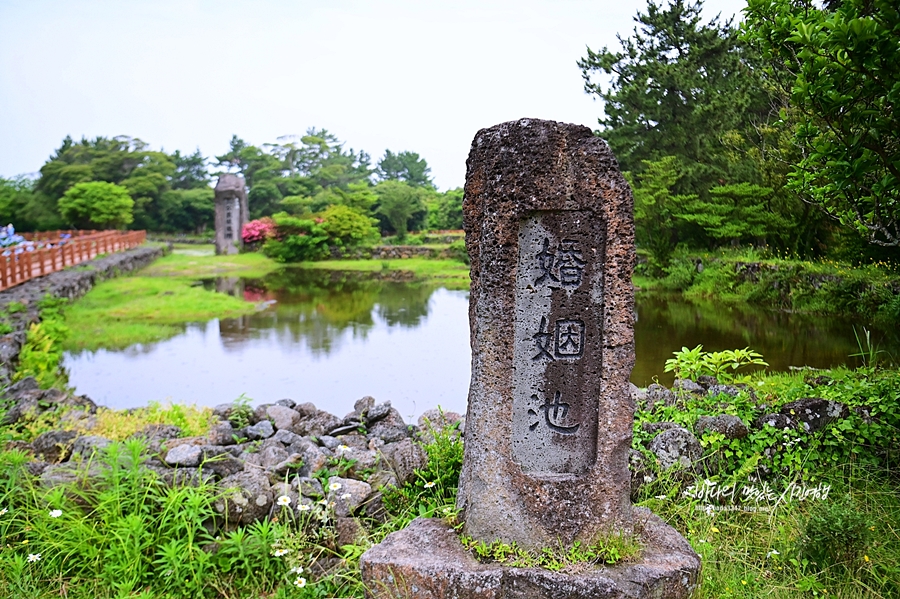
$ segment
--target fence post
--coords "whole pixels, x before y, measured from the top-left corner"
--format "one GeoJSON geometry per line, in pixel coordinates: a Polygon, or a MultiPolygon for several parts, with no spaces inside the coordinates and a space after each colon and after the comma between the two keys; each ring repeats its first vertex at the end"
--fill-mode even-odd
{"type": "Polygon", "coordinates": [[[4,290],[8,285],[8,277],[7,270],[8,262],[6,256],[0,255],[0,285],[4,290]]]}

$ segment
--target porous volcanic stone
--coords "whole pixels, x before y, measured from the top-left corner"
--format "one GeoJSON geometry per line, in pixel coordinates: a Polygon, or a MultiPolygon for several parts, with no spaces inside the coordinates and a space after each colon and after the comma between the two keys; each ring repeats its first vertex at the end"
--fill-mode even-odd
{"type": "Polygon", "coordinates": [[[631,279],[635,259],[632,195],[607,144],[586,127],[524,118],[477,132],[467,162],[467,176],[463,206],[466,246],[471,262],[470,326],[473,361],[466,425],[465,453],[457,504],[464,522],[464,534],[485,542],[500,540],[530,549],[594,540],[613,529],[627,534],[632,528],[628,463],[634,407],[628,382],[634,361],[633,329],[634,295],[631,279]]]}
{"type": "Polygon", "coordinates": [[[412,597],[419,599],[621,599],[649,598],[660,599],[687,599],[696,587],[700,568],[700,558],[678,532],[644,508],[634,508],[635,530],[643,547],[641,558],[611,566],[582,567],[577,575],[534,568],[512,568],[493,563],[481,563],[462,546],[455,532],[445,523],[436,519],[416,519],[405,529],[391,534],[361,557],[360,564],[369,599],[412,597]]]}

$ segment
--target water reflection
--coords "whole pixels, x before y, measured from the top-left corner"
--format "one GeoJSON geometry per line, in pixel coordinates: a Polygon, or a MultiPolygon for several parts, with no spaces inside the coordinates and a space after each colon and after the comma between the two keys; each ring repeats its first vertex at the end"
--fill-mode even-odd
{"type": "MultiPolygon", "coordinates": [[[[231,401],[243,392],[258,402],[271,402],[284,397],[312,402],[341,416],[351,410],[353,402],[364,395],[392,401],[405,416],[414,416],[438,404],[450,410],[465,412],[470,372],[468,293],[435,288],[426,284],[388,280],[373,274],[287,268],[258,279],[219,279],[202,282],[206,287],[260,304],[260,311],[240,318],[187,325],[183,334],[162,342],[115,351],[85,352],[65,355],[64,363],[77,390],[110,407],[129,408],[164,399],[208,405],[231,401]]],[[[657,378],[668,385],[673,376],[663,373],[663,365],[676,349],[702,344],[709,351],[749,347],[761,352],[773,370],[783,371],[792,366],[828,367],[854,362],[850,355],[859,352],[852,327],[862,324],[848,320],[688,302],[679,296],[643,293],[637,296],[636,363],[631,380],[642,387],[657,378]]],[[[898,331],[873,331],[873,341],[900,358],[898,331]]]]}

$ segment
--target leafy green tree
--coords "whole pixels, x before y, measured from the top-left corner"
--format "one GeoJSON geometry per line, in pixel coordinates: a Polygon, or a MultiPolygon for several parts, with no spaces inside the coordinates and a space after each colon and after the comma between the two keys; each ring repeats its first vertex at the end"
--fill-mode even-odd
{"type": "Polygon", "coordinates": [[[170,157],[175,166],[175,170],[170,179],[170,184],[173,189],[198,189],[210,186],[211,179],[207,167],[207,159],[201,155],[199,149],[190,155],[182,155],[177,149],[170,157]]]}
{"type": "Polygon", "coordinates": [[[683,203],[677,217],[684,222],[696,224],[710,240],[713,246],[725,243],[736,246],[743,242],[764,245],[768,236],[777,232],[787,226],[771,208],[768,203],[773,193],[772,189],[745,182],[712,188],[706,198],[694,196],[683,203]]]}
{"type": "Polygon", "coordinates": [[[328,235],[330,244],[351,247],[373,243],[379,239],[379,233],[376,226],[378,221],[344,205],[332,205],[321,214],[322,227],[328,235]]]}
{"type": "Polygon", "coordinates": [[[900,119],[895,108],[900,98],[900,8],[894,0],[833,0],[820,10],[809,0],[748,0],[744,37],[757,47],[770,66],[765,70],[772,80],[783,84],[794,108],[794,140],[803,155],[788,175],[789,186],[845,226],[852,226],[875,245],[900,246],[900,119]]]}
{"type": "Polygon", "coordinates": [[[649,263],[655,273],[661,273],[667,266],[679,240],[678,217],[685,202],[696,199],[697,195],[673,195],[672,190],[680,178],[678,157],[669,156],[656,161],[644,161],[643,170],[636,175],[625,173],[632,183],[634,199],[634,212],[636,245],[649,253],[649,263]]]}
{"type": "Polygon", "coordinates": [[[34,181],[21,176],[11,179],[0,178],[0,227],[11,223],[19,230],[27,231],[36,227],[37,223],[33,211],[34,195],[33,191],[34,181]]]}
{"type": "Polygon", "coordinates": [[[435,193],[426,200],[428,211],[427,223],[429,229],[448,230],[462,228],[462,203],[464,192],[462,188],[456,188],[440,194],[435,193]]]}
{"type": "Polygon", "coordinates": [[[76,184],[63,195],[58,204],[61,215],[67,221],[79,228],[95,228],[104,229],[123,228],[133,220],[134,201],[130,196],[126,188],[112,183],[94,181],[76,184]]]}
{"type": "MultiPolygon", "coordinates": [[[[734,167],[725,161],[721,139],[726,132],[747,126],[749,113],[765,108],[751,64],[753,59],[729,21],[720,24],[717,18],[706,24],[701,23],[701,1],[669,0],[666,6],[649,0],[646,13],[638,13],[635,20],[638,24],[629,38],[618,37],[622,50],[614,53],[605,47],[597,52],[587,49],[587,56],[577,62],[583,73],[585,91],[600,98],[604,104],[604,116],[599,119],[600,133],[608,142],[624,170],[638,173],[643,167],[643,161],[656,161],[668,156],[677,156],[683,172],[675,189],[677,193],[704,193],[713,185],[732,180],[734,167]]],[[[739,180],[752,180],[752,173],[740,172],[733,175],[739,180]]]]}
{"type": "Polygon", "coordinates": [[[380,200],[376,209],[376,214],[384,218],[386,223],[397,236],[400,241],[405,240],[411,221],[417,216],[424,216],[426,210],[423,198],[423,190],[404,182],[391,180],[382,182],[375,186],[375,192],[380,200]]]}
{"type": "Polygon", "coordinates": [[[384,157],[379,161],[375,173],[381,181],[393,180],[402,181],[414,186],[425,187],[433,187],[433,182],[429,175],[430,171],[426,161],[415,152],[403,151],[396,154],[386,149],[384,157]]]}

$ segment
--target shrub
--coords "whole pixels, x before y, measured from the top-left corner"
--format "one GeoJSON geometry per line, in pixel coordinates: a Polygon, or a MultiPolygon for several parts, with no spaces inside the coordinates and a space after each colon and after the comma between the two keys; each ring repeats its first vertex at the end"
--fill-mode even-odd
{"type": "Polygon", "coordinates": [[[279,262],[294,262],[315,260],[325,257],[328,252],[328,234],[321,225],[321,221],[304,219],[293,217],[285,213],[278,213],[273,216],[275,224],[275,237],[266,241],[262,249],[265,255],[279,262]]]}
{"type": "Polygon", "coordinates": [[[245,244],[249,244],[263,242],[275,236],[275,223],[270,217],[263,217],[263,218],[247,222],[242,229],[242,239],[245,244]]]}
{"type": "Polygon", "coordinates": [[[343,205],[332,205],[320,215],[323,220],[321,226],[328,236],[328,244],[349,247],[371,244],[379,239],[379,234],[376,225],[378,221],[363,214],[358,211],[343,205]]]}
{"type": "Polygon", "coordinates": [[[134,220],[133,214],[134,202],[124,187],[111,183],[95,181],[91,182],[79,183],[70,188],[58,202],[58,208],[61,216],[67,221],[80,228],[93,228],[110,229],[123,228],[134,220]]]}

